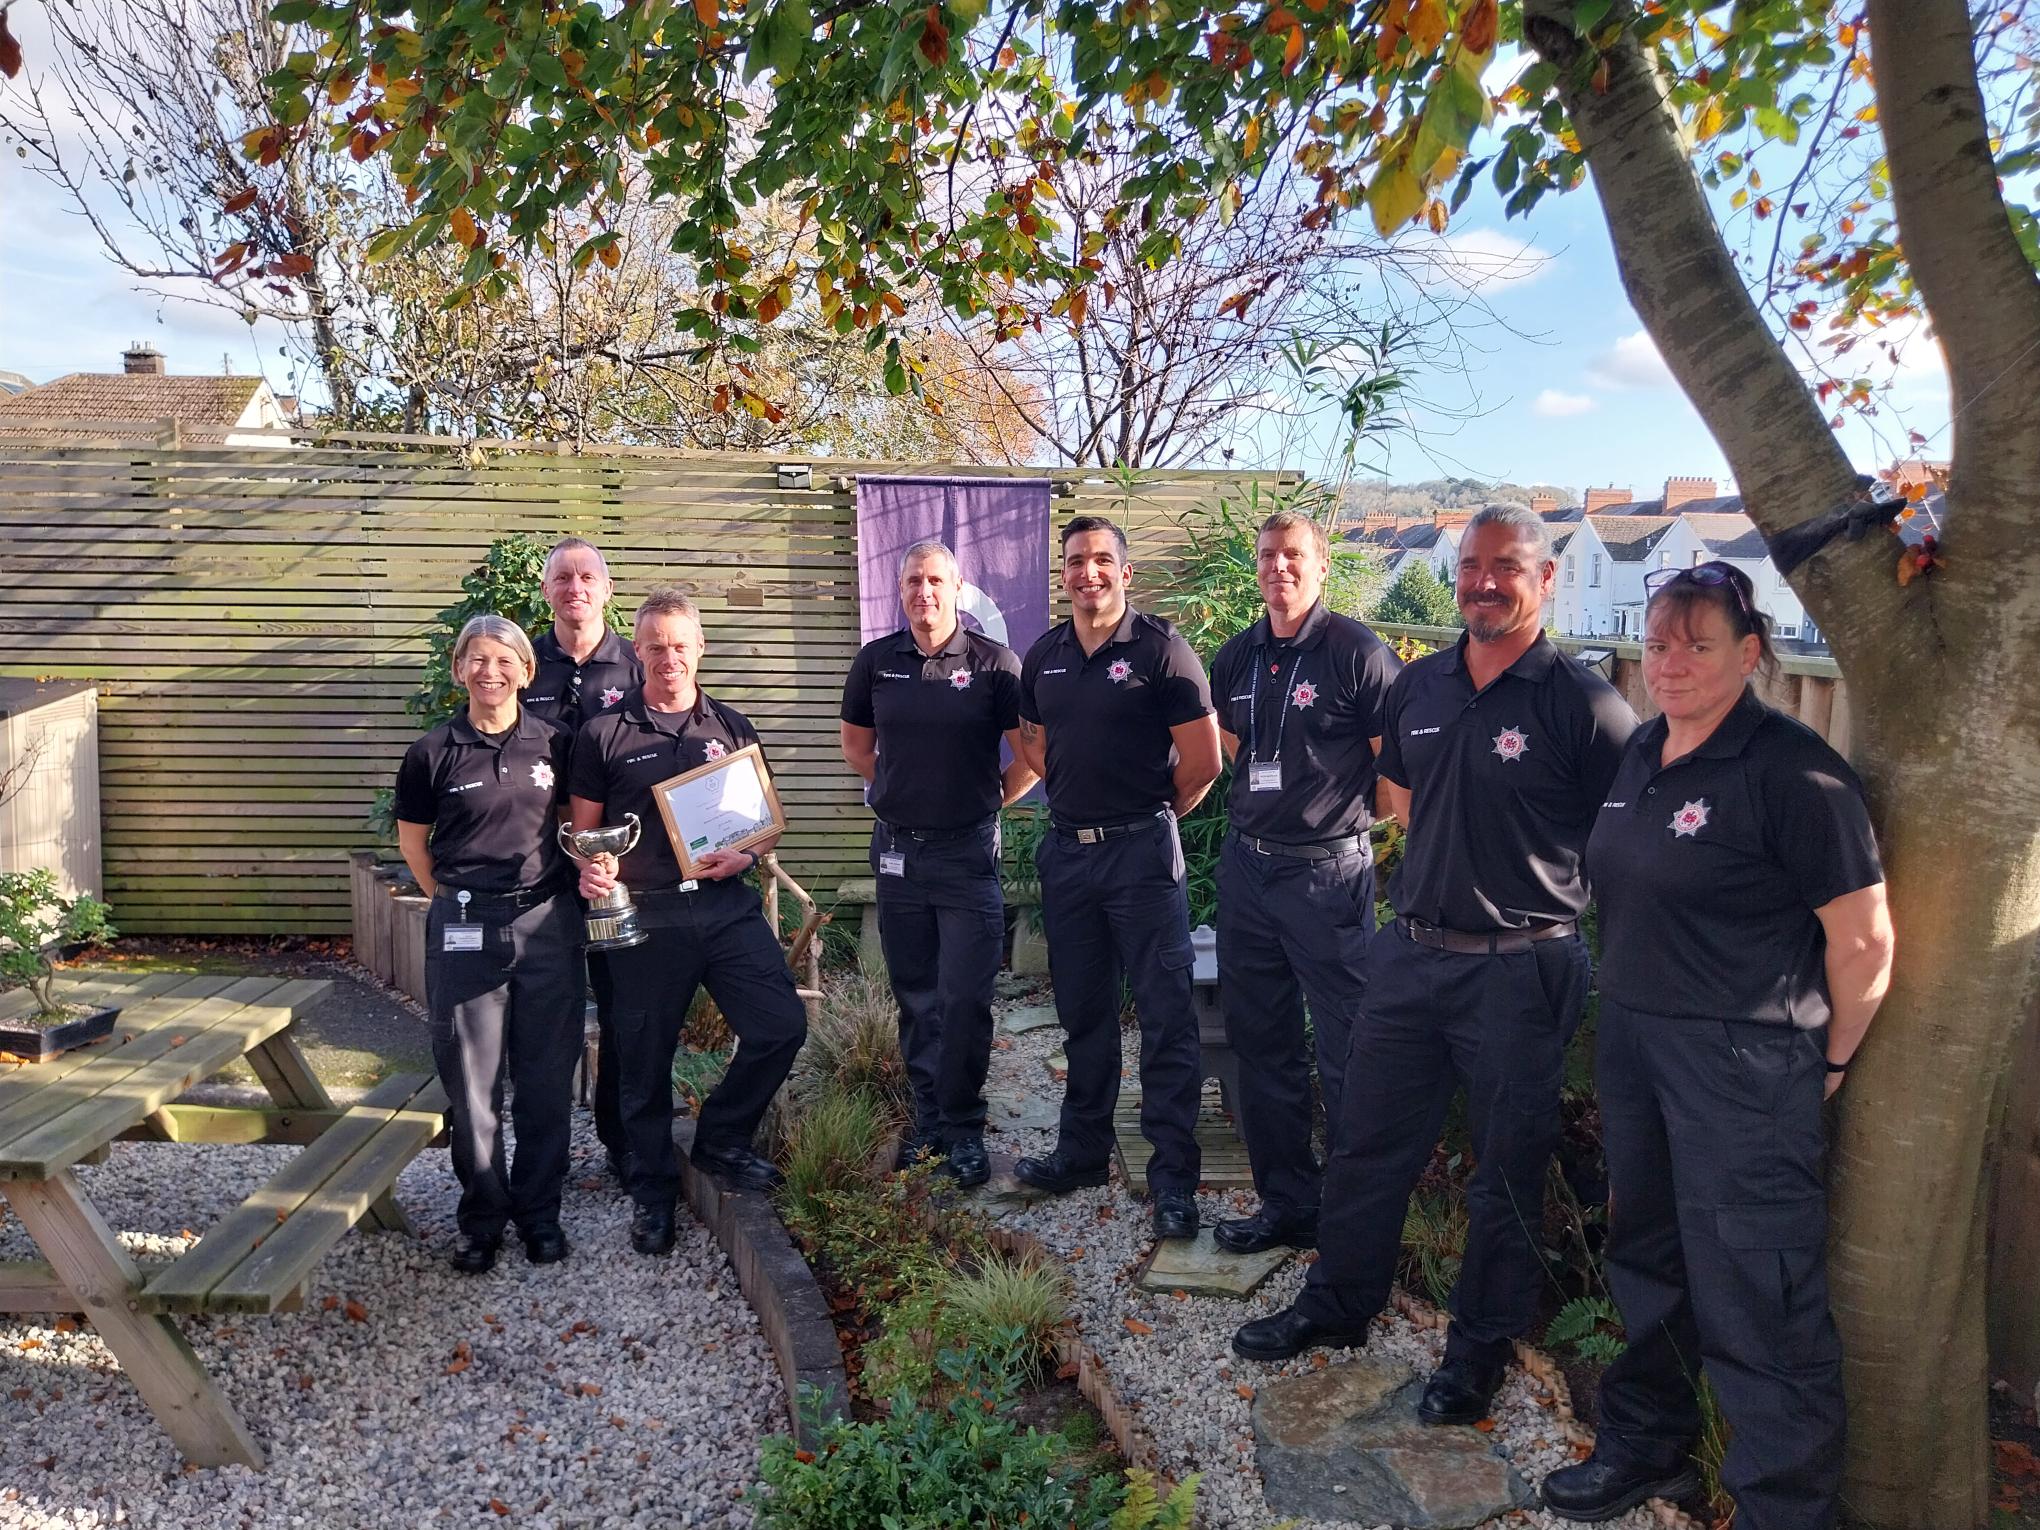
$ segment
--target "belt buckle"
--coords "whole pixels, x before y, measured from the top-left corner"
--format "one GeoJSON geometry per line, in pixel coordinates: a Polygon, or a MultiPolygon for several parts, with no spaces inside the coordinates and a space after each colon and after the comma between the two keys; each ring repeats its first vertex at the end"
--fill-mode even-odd
{"type": "Polygon", "coordinates": [[[1094,844],[1102,842],[1105,837],[1102,829],[1093,827],[1083,827],[1076,830],[1076,836],[1079,843],[1086,844],[1094,844]]]}

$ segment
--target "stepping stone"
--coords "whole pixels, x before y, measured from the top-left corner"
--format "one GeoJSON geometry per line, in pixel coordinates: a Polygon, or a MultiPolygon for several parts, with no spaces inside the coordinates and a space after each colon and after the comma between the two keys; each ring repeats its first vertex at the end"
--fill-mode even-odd
{"type": "Polygon", "coordinates": [[[1010,968],[1013,975],[1033,978],[1046,976],[1049,970],[1047,941],[1040,928],[1038,910],[1022,910],[1017,919],[1013,938],[1010,968]]]}
{"type": "Polygon", "coordinates": [[[1069,1062],[1065,1053],[1058,1052],[1045,1059],[1045,1066],[1053,1074],[1062,1075],[1067,1073],[1069,1062]]]}
{"type": "Polygon", "coordinates": [[[1032,1005],[1007,1011],[1002,1020],[1000,1027],[1005,1033],[1016,1035],[1042,1029],[1059,1024],[1057,1012],[1052,1005],[1032,1005]]]}
{"type": "Polygon", "coordinates": [[[1407,1364],[1363,1354],[1311,1374],[1268,1383],[1255,1396],[1252,1420],[1266,1499],[1274,1513],[1374,1526],[1390,1525],[1412,1530],[1466,1530],[1498,1515],[1533,1504],[1535,1495],[1489,1438],[1472,1427],[1425,1427],[1415,1417],[1421,1383],[1407,1364]]]}
{"type": "Polygon", "coordinates": [[[1161,1294],[1181,1290],[1193,1295],[1242,1299],[1252,1292],[1289,1258],[1293,1251],[1282,1247],[1248,1255],[1234,1255],[1216,1245],[1213,1228],[1201,1228],[1195,1240],[1161,1240],[1136,1282],[1140,1289],[1161,1294]]]}
{"type": "Polygon", "coordinates": [[[1045,1198],[1049,1192],[1020,1181],[1013,1172],[1014,1155],[994,1153],[990,1155],[991,1177],[985,1184],[970,1191],[969,1198],[985,1210],[995,1213],[1000,1210],[1023,1207],[1045,1198]]]}
{"type": "Polygon", "coordinates": [[[1056,1127],[1060,1120],[1060,1107],[1056,1101],[1032,1095],[1007,1096],[991,1095],[987,1101],[989,1127],[1004,1130],[1042,1130],[1056,1127]]]}
{"type": "Polygon", "coordinates": [[[995,999],[1008,1000],[1023,997],[1033,992],[1037,985],[1036,980],[1027,976],[1003,971],[996,975],[994,983],[995,999]]]}

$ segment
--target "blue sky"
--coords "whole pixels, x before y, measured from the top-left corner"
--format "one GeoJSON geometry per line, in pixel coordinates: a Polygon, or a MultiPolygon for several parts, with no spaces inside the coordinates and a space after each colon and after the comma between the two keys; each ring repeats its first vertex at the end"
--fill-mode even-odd
{"type": "MultiPolygon", "coordinates": [[[[1729,476],[1722,455],[1665,370],[1622,293],[1599,207],[1589,189],[1544,200],[1527,220],[1506,221],[1484,181],[1447,231],[1444,251],[1486,315],[1465,331],[1459,357],[1414,378],[1413,432],[1394,439],[1380,462],[1392,482],[1447,475],[1571,486],[1614,484],[1652,498],[1669,475],[1729,476]]],[[[11,152],[0,159],[0,366],[42,382],[71,370],[117,371],[122,349],[144,339],[165,353],[173,372],[261,372],[282,393],[296,388],[281,334],[266,325],[248,326],[232,311],[162,297],[114,266],[83,219],[11,152]]],[[[1874,470],[1905,454],[1908,427],[1933,438],[1921,455],[1947,456],[1945,387],[1930,338],[1914,336],[1877,420],[1845,425],[1842,438],[1860,468],[1874,470]]],[[[1233,464],[1321,471],[1329,459],[1330,428],[1296,434],[1267,428],[1243,433],[1233,464]]],[[[32,71],[43,44],[40,7],[17,7],[32,71]]],[[[1436,250],[1437,237],[1416,229],[1398,237],[1415,250],[1436,250]]]]}

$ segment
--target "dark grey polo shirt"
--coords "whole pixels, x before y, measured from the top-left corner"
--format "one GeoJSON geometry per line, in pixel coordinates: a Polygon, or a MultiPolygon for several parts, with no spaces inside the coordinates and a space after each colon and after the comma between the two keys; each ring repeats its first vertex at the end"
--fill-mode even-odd
{"type": "Polygon", "coordinates": [[[908,628],[865,644],[854,659],[843,693],[841,717],[847,724],[876,730],[879,753],[871,797],[873,811],[885,822],[908,829],[936,831],[964,828],[998,812],[1003,795],[1000,747],[1003,734],[1018,726],[1020,661],[1009,647],[959,625],[948,643],[935,655],[923,655],[908,628]]]}
{"type": "Polygon", "coordinates": [[[587,660],[579,665],[562,649],[552,628],[532,640],[538,667],[531,685],[521,693],[522,706],[538,715],[560,722],[573,735],[585,721],[618,705],[643,682],[642,668],[629,641],[613,631],[607,631],[587,660]]]}
{"type": "Polygon", "coordinates": [[[498,740],[478,733],[465,712],[429,731],[409,747],[397,773],[394,812],[402,822],[431,825],[429,844],[435,881],[482,894],[502,894],[563,879],[569,865],[557,841],[558,812],[564,803],[572,740],[559,725],[521,710],[517,724],[498,740]]]}

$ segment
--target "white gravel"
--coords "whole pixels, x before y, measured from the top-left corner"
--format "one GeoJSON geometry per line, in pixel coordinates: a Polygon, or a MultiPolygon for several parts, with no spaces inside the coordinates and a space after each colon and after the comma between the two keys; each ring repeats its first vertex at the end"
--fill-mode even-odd
{"type": "MultiPolygon", "coordinates": [[[[446,1152],[432,1149],[406,1169],[397,1194],[422,1236],[352,1231],[321,1263],[303,1311],[266,1317],[180,1319],[191,1344],[266,1451],[269,1470],[187,1468],[95,1334],[45,1320],[0,1319],[0,1527],[338,1527],[515,1524],[537,1527],[748,1526],[751,1515],[736,1501],[754,1479],[759,1440],[788,1426],[787,1398],[768,1348],[723,1253],[683,1209],[679,1247],[669,1259],[641,1258],[627,1246],[628,1202],[595,1168],[601,1156],[586,1116],[579,1118],[562,1222],[574,1251],[561,1265],[530,1267],[513,1235],[490,1275],[464,1278],[445,1267],[457,1192],[446,1152]]],[[[77,1172],[134,1257],[171,1256],[269,1176],[293,1148],[122,1144],[106,1165],[77,1172]]],[[[19,1222],[0,1216],[0,1260],[37,1255],[19,1222]]]]}
{"type": "MultiPolygon", "coordinates": [[[[1132,1284],[1152,1243],[1147,1203],[1124,1188],[1115,1171],[1113,1184],[1041,1201],[1003,1214],[1006,1224],[1032,1234],[1068,1262],[1082,1334],[1107,1368],[1115,1391],[1156,1446],[1160,1470],[1176,1479],[1200,1471],[1200,1523],[1214,1530],[1262,1530],[1276,1523],[1311,1530],[1320,1522],[1284,1519],[1268,1507],[1255,1461],[1251,1417],[1252,1390],[1279,1376],[1304,1374],[1337,1353],[1319,1351],[1276,1367],[1238,1359],[1229,1346],[1238,1325],[1288,1305],[1303,1282],[1304,1264],[1292,1260],[1244,1301],[1140,1292],[1132,1284]],[[1130,1318],[1153,1332],[1129,1330],[1130,1318]]],[[[1533,1487],[1551,1470],[1576,1458],[1557,1426],[1550,1398],[1514,1368],[1497,1401],[1493,1438],[1533,1487]]],[[[1062,1087],[1046,1069],[1064,1037],[1057,1027],[1013,1037],[1000,1033],[987,1088],[998,1093],[1030,1092],[1059,1102],[1062,1087]]],[[[1369,1351],[1405,1360],[1423,1375],[1442,1357],[1443,1336],[1392,1313],[1376,1321],[1369,1351]]],[[[1205,1223],[1250,1212],[1256,1201],[1251,1191],[1201,1193],[1197,1199],[1205,1223]]],[[[1053,1145],[1053,1130],[988,1133],[993,1152],[1033,1153],[1053,1145]]],[[[1508,1522],[1563,1530],[1570,1523],[1536,1511],[1505,1516],[1508,1522]]],[[[1640,1508],[1616,1523],[1625,1530],[1649,1530],[1657,1522],[1640,1508]]],[[[1124,1046],[1129,1088],[1138,1051],[1137,1033],[1129,1027],[1124,1046]]]]}

